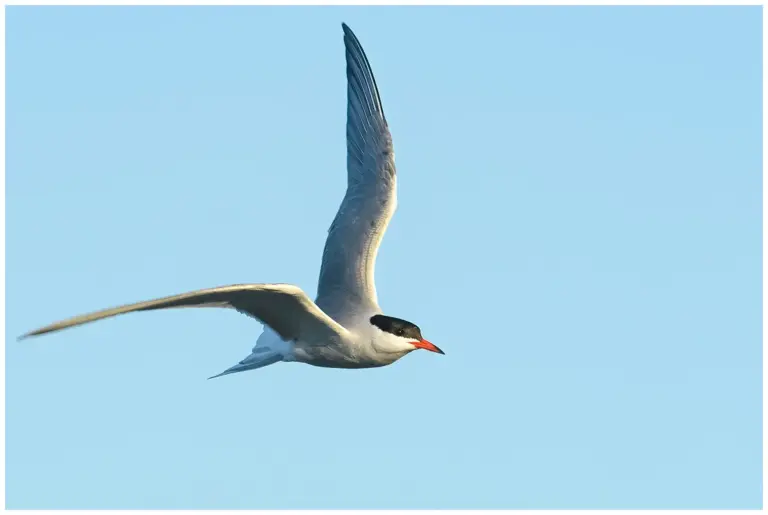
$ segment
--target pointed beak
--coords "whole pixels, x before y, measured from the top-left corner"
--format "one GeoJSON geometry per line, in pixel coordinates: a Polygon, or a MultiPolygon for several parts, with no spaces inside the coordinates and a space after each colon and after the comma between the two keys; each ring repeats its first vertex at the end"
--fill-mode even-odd
{"type": "Polygon", "coordinates": [[[426,340],[422,339],[421,341],[413,342],[414,347],[445,355],[445,353],[439,348],[430,342],[426,340]]]}

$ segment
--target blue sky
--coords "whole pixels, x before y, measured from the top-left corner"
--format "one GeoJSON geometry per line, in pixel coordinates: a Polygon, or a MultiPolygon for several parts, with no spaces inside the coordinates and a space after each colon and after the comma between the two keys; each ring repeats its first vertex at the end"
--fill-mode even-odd
{"type": "Polygon", "coordinates": [[[665,8],[358,8],[9,8],[7,12],[7,133],[6,492],[8,508],[758,508],[761,504],[761,7],[665,8]],[[447,355],[415,352],[389,368],[342,372],[290,363],[208,382],[204,380],[247,355],[261,326],[231,311],[203,310],[139,313],[20,343],[14,338],[40,325],[91,310],[200,288],[242,282],[292,282],[314,295],[324,237],[345,189],[345,81],[341,21],[355,30],[371,60],[394,139],[399,175],[399,207],[383,242],[375,277],[385,313],[414,321],[447,355]]]}

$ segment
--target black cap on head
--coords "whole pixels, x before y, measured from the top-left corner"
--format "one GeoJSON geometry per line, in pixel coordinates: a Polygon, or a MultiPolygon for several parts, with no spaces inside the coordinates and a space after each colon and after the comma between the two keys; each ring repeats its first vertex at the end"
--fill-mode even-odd
{"type": "Polygon", "coordinates": [[[419,327],[412,323],[405,320],[384,315],[373,315],[370,320],[371,323],[383,331],[405,338],[411,338],[417,340],[422,340],[423,338],[419,327]]]}

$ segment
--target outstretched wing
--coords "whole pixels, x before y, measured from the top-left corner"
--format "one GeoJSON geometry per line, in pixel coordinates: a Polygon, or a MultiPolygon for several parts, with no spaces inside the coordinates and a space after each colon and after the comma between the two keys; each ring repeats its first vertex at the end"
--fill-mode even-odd
{"type": "Polygon", "coordinates": [[[214,307],[231,308],[254,318],[269,326],[286,341],[304,339],[312,341],[326,339],[343,334],[346,330],[321,311],[301,289],[294,285],[282,284],[244,284],[205,289],[103,310],[57,322],[25,334],[22,338],[44,334],[131,312],[184,307],[214,307]]]}
{"type": "Polygon", "coordinates": [[[373,74],[360,42],[346,24],[342,24],[346,51],[346,69],[348,89],[347,120],[347,158],[348,180],[346,195],[330,228],[324,251],[318,287],[317,304],[327,313],[343,324],[344,318],[362,310],[378,310],[374,276],[375,262],[379,245],[396,206],[396,174],[392,141],[373,74]]]}

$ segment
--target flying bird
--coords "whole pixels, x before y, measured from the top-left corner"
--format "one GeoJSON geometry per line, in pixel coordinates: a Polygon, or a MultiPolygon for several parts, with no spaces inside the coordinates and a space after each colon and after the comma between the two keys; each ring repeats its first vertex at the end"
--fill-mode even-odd
{"type": "Polygon", "coordinates": [[[346,57],[347,97],[346,139],[347,143],[347,191],[329,230],[323,254],[316,298],[314,302],[298,286],[287,284],[243,284],[210,288],[103,310],[67,319],[30,332],[20,338],[40,335],[131,312],[184,307],[217,307],[234,309],[261,322],[265,328],[249,356],[212,378],[259,368],[280,362],[297,362],[332,368],[368,368],[388,365],[419,348],[444,355],[439,348],[424,338],[419,327],[409,321],[383,314],[378,302],[374,280],[375,261],[382,238],[396,207],[396,172],[392,140],[373,72],[360,42],[348,26],[342,22],[346,57]]]}

